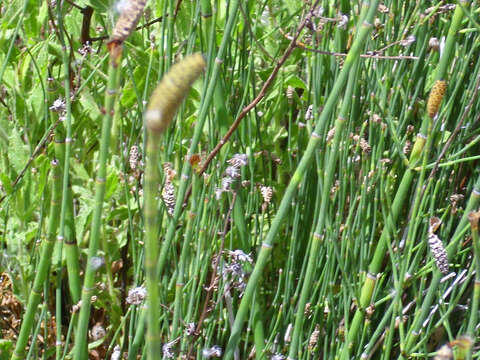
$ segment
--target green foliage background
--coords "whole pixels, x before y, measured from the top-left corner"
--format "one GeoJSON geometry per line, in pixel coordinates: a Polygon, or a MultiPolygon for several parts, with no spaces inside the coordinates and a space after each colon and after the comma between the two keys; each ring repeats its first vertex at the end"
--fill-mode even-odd
{"type": "MultiPolygon", "coordinates": [[[[387,0],[379,8],[359,64],[351,71],[355,77],[353,96],[339,98],[331,115],[321,127],[320,146],[315,150],[314,161],[301,180],[256,291],[238,349],[237,358],[287,356],[291,342],[291,328],[300,311],[306,315],[295,353],[298,359],[331,358],[341,355],[379,237],[388,228],[388,247],[366,317],[349,351],[353,358],[424,358],[432,355],[438,346],[466,334],[475,337],[466,327],[477,315],[472,309],[476,260],[468,225],[457,230],[468,200],[477,195],[480,128],[478,2],[441,3],[387,0]],[[431,129],[421,129],[426,103],[456,6],[466,7],[446,73],[447,93],[431,129]],[[446,247],[453,243],[456,251],[449,256],[450,271],[456,273],[432,292],[431,315],[423,322],[417,337],[417,320],[433,275],[438,271],[428,248],[429,219],[435,215],[444,222],[436,233],[446,247]],[[396,222],[389,223],[395,194],[408,167],[409,148],[420,131],[430,140],[421,161],[412,169],[415,175],[396,222]],[[314,276],[306,310],[297,309],[315,229],[319,216],[326,216],[314,276]],[[348,115],[338,148],[333,149],[332,130],[342,105],[347,103],[348,115]],[[328,159],[335,150],[338,154],[328,199],[321,196],[329,170],[328,159]],[[317,329],[318,342],[308,344],[317,329]],[[320,214],[321,202],[326,202],[324,214],[320,214]],[[438,171],[430,173],[438,159],[438,171]]],[[[177,174],[173,181],[176,189],[185,180],[180,176],[211,78],[217,51],[225,35],[230,38],[196,152],[203,162],[242,111],[258,95],[290,43],[302,19],[311,16],[294,49],[256,107],[249,112],[203,174],[192,173],[193,192],[182,213],[161,281],[162,345],[175,340],[174,355],[198,358],[214,344],[226,348],[242,295],[224,271],[235,259],[228,251],[239,249],[251,255],[253,264],[240,262],[248,277],[266,235],[344,63],[359,24],[361,2],[321,0],[312,15],[309,2],[242,1],[238,14],[232,14],[230,2],[155,0],[148,3],[139,27],[124,45],[113,125],[102,219],[100,257],[105,264],[98,269],[89,329],[98,322],[107,333],[99,339],[89,338],[90,358],[110,358],[116,344],[133,359],[131,347],[139,328],[139,306],[126,304],[128,289],[144,284],[143,161],[146,141],[142,116],[151,93],[169,67],[188,53],[202,51],[208,64],[205,76],[195,83],[174,122],[161,139],[160,166],[169,161],[177,174]],[[246,154],[248,161],[230,190],[217,196],[230,160],[235,154],[246,154]],[[135,144],[143,155],[135,170],[129,164],[130,150],[135,144]],[[184,328],[203,319],[197,336],[185,336],[184,328]],[[273,189],[273,198],[267,203],[260,192],[263,185],[273,189]],[[237,15],[232,33],[225,34],[225,22],[237,15]],[[181,270],[184,281],[182,292],[176,293],[176,280],[181,270]],[[220,259],[212,281],[214,259],[220,259]]],[[[109,61],[106,42],[116,19],[115,4],[98,0],[54,3],[13,0],[1,4],[0,51],[0,272],[11,284],[0,289],[4,299],[11,295],[25,308],[40,259],[40,245],[47,237],[53,187],[63,181],[53,176],[52,160],[59,160],[62,169],[66,119],[71,118],[72,138],[69,179],[72,212],[66,215],[66,234],[78,247],[78,278],[82,281],[94,207],[96,171],[109,61]],[[93,10],[89,28],[89,45],[81,41],[86,8],[93,10]],[[71,107],[56,113],[51,106],[70,95],[71,107]],[[58,14],[63,18],[66,49],[60,45],[58,14]],[[70,84],[70,94],[65,94],[65,81],[70,84]]],[[[69,358],[75,340],[72,285],[65,248],[56,245],[31,340],[27,358],[69,358]]],[[[0,359],[10,358],[20,325],[6,322],[22,316],[0,300],[1,328],[13,327],[0,343],[0,359]]],[[[158,190],[159,243],[163,241],[171,220],[158,190]]]]}

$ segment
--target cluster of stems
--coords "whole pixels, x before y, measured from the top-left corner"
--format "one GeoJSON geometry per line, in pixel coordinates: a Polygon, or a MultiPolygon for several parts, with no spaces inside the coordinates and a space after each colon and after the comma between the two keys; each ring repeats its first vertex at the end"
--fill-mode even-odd
{"type": "MultiPolygon", "coordinates": [[[[341,359],[350,359],[350,351],[361,332],[361,327],[364,323],[365,311],[367,307],[371,302],[378,274],[381,270],[385,255],[390,244],[391,230],[395,225],[399,215],[404,205],[413,180],[416,174],[414,169],[423,156],[423,165],[420,172],[419,184],[423,184],[429,151],[432,145],[433,137],[432,131],[433,125],[433,119],[425,112],[420,132],[414,145],[408,163],[408,167],[403,176],[392,205],[391,217],[388,224],[383,231],[379,240],[372,260],[368,269],[368,274],[362,287],[359,303],[353,319],[349,328],[346,343],[342,350],[341,359]]],[[[455,39],[463,17],[462,7],[457,7],[455,11],[443,53],[435,73],[435,80],[445,79],[447,68],[451,60],[455,46],[455,39]]],[[[428,314],[433,297],[442,275],[439,271],[436,271],[429,288],[428,294],[423,303],[421,315],[417,315],[414,322],[413,330],[407,338],[406,347],[401,350],[407,354],[413,344],[414,334],[418,334],[419,327],[428,314]]],[[[417,195],[415,199],[413,215],[420,204],[422,190],[420,186],[417,190],[417,195]]],[[[466,221],[465,216],[457,228],[460,232],[466,221]]]]}
{"type": "Polygon", "coordinates": [[[161,337],[159,324],[160,310],[159,271],[157,267],[159,252],[159,230],[157,194],[160,181],[159,177],[158,158],[161,136],[169,125],[178,107],[192,84],[203,71],[205,63],[201,54],[194,54],[187,57],[173,67],[164,77],[152,95],[145,116],[147,131],[147,138],[145,180],[144,192],[145,196],[144,212],[145,216],[145,264],[147,288],[147,335],[146,339],[147,353],[147,359],[156,359],[161,352],[161,337]]]}
{"type": "MultiPolygon", "coordinates": [[[[253,271],[250,277],[243,297],[238,310],[225,353],[225,359],[233,358],[234,353],[240,339],[244,322],[251,304],[252,299],[269,258],[278,232],[288,212],[294,195],[307,170],[311,165],[315,151],[321,142],[320,135],[323,128],[333,112],[347,81],[351,70],[359,58],[372,26],[372,22],[378,6],[378,1],[371,1],[364,4],[360,18],[359,29],[342,69],[327,100],[304,154],[285,192],[276,215],[261,248],[253,271]]],[[[320,245],[323,231],[324,219],[320,218],[315,234],[311,251],[312,256],[309,260],[310,276],[312,276],[314,262],[320,245]]],[[[301,303],[306,303],[307,290],[312,279],[308,277],[301,299],[301,303]]],[[[296,323],[296,335],[300,332],[303,321],[302,315],[298,315],[296,323]]],[[[330,158],[329,166],[334,166],[336,155],[334,151],[330,158]]],[[[296,355],[297,340],[291,347],[292,356],[296,355]]],[[[339,116],[338,124],[341,129],[345,120],[339,116]]],[[[298,307],[297,313],[303,313],[303,308],[298,307]]]]}

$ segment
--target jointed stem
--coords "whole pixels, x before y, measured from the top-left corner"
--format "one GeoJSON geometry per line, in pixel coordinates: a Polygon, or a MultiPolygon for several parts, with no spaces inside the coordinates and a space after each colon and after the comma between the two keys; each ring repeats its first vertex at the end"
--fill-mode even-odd
{"type": "Polygon", "coordinates": [[[76,335],[76,340],[74,356],[74,360],[81,360],[86,358],[87,344],[87,333],[91,306],[90,301],[94,291],[96,267],[94,261],[100,242],[100,232],[105,191],[107,163],[108,157],[111,128],[115,98],[118,90],[119,76],[118,65],[122,50],[118,49],[115,54],[115,59],[112,59],[109,67],[109,76],[107,86],[105,102],[105,116],[102,125],[102,132],[100,144],[100,149],[98,165],[98,170],[96,178],[95,199],[95,206],[93,214],[90,240],[83,289],[82,290],[81,307],[76,335]]]}
{"type": "Polygon", "coordinates": [[[251,305],[252,298],[267,262],[280,227],[283,223],[291,204],[292,199],[297,190],[297,188],[311,164],[315,151],[320,143],[319,134],[332,113],[337,103],[346,83],[350,70],[359,57],[370,31],[372,21],[378,5],[378,1],[371,1],[368,6],[368,11],[364,21],[359,28],[358,35],[353,44],[349,54],[330,94],[313,133],[306,150],[286,190],[278,211],[272,223],[271,227],[261,248],[254,270],[250,277],[235,320],[225,354],[225,359],[231,359],[240,338],[244,320],[251,305]]]}
{"type": "Polygon", "coordinates": [[[60,168],[56,162],[52,162],[53,171],[52,194],[49,222],[46,240],[42,244],[42,249],[40,261],[37,270],[34,282],[28,301],[27,309],[24,315],[22,324],[15,349],[12,355],[12,360],[21,360],[25,358],[24,353],[33,324],[38,305],[41,299],[41,294],[43,290],[43,285],[46,280],[52,257],[53,249],[55,245],[56,233],[59,221],[58,214],[60,210],[61,192],[61,173],[60,168]]]}
{"type": "Polygon", "coordinates": [[[147,301],[148,312],[147,323],[147,359],[155,359],[161,352],[161,342],[159,325],[160,311],[159,291],[158,282],[158,275],[156,268],[159,245],[159,228],[157,218],[157,206],[156,195],[158,190],[159,180],[158,157],[158,145],[162,134],[148,131],[146,156],[147,154],[147,159],[145,173],[145,202],[144,206],[146,238],[145,241],[145,266],[148,292],[147,301]]]}
{"type": "MultiPolygon", "coordinates": [[[[349,358],[349,353],[352,346],[359,333],[360,328],[363,322],[365,308],[371,302],[376,276],[381,268],[387,248],[387,241],[389,241],[389,233],[388,229],[384,229],[377,245],[374,256],[369,267],[369,276],[362,287],[360,303],[348,332],[347,343],[343,348],[341,358],[345,360],[349,358]]],[[[426,139],[424,135],[419,134],[416,141],[409,160],[409,167],[404,174],[402,180],[395,196],[391,214],[391,224],[395,224],[404,203],[414,176],[413,168],[420,158],[421,153],[425,145],[426,139]]],[[[450,29],[443,55],[435,74],[435,80],[443,79],[452,54],[454,43],[454,37],[458,30],[461,23],[462,10],[457,6],[450,29]]],[[[436,288],[441,277],[439,272],[436,272],[430,285],[428,294],[424,300],[423,304],[428,303],[422,314],[427,315],[433,296],[432,288],[436,288]]],[[[431,119],[426,113],[421,128],[421,132],[425,134],[431,126],[431,119]]],[[[413,328],[417,329],[421,321],[415,321],[413,328]]],[[[410,348],[412,341],[407,341],[406,352],[410,348]]],[[[421,316],[422,322],[425,316],[421,316]]]]}

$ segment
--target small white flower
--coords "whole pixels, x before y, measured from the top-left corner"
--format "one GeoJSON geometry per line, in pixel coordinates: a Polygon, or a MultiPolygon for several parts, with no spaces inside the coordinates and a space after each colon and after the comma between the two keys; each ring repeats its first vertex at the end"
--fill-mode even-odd
{"type": "Polygon", "coordinates": [[[163,356],[166,358],[174,358],[175,356],[175,355],[172,350],[172,347],[178,342],[180,338],[178,338],[174,340],[165,344],[162,346],[163,356]]]}
{"type": "Polygon", "coordinates": [[[202,356],[206,358],[216,357],[217,358],[221,357],[223,352],[221,347],[217,345],[212,346],[214,347],[203,349],[202,352],[202,356]]]}
{"type": "Polygon", "coordinates": [[[230,166],[226,168],[225,173],[227,176],[233,179],[240,177],[240,175],[239,168],[235,166],[230,166]]]}
{"type": "Polygon", "coordinates": [[[136,287],[129,290],[128,295],[126,301],[127,303],[135,305],[140,305],[145,298],[147,294],[146,288],[142,286],[138,287],[136,287]]]}
{"type": "Polygon", "coordinates": [[[61,113],[65,111],[66,107],[65,102],[62,98],[59,98],[55,100],[52,105],[49,109],[55,112],[61,113]]]}
{"type": "Polygon", "coordinates": [[[234,258],[241,261],[246,262],[253,263],[253,261],[249,254],[245,254],[242,250],[238,249],[237,250],[229,251],[229,254],[234,258]]]}
{"type": "Polygon", "coordinates": [[[95,270],[99,269],[103,264],[104,266],[105,262],[105,261],[103,257],[99,256],[96,256],[91,258],[91,265],[94,271],[95,270]]]}
{"type": "Polygon", "coordinates": [[[405,39],[400,41],[400,45],[404,46],[408,46],[412,44],[416,41],[416,39],[414,35],[410,35],[405,39]]]}
{"type": "Polygon", "coordinates": [[[194,334],[195,333],[196,325],[194,322],[190,322],[192,323],[188,323],[185,330],[185,334],[188,336],[190,336],[194,334]]]}
{"type": "Polygon", "coordinates": [[[121,358],[121,349],[119,345],[116,345],[114,348],[114,350],[111,356],[111,360],[120,360],[121,358]]]}
{"type": "Polygon", "coordinates": [[[248,161],[247,155],[245,154],[235,154],[232,159],[231,158],[228,162],[232,165],[238,167],[244,166],[247,165],[248,161]]]}
{"type": "Polygon", "coordinates": [[[85,57],[94,52],[94,51],[91,46],[90,42],[88,42],[82,46],[78,51],[83,57],[85,57]]]}
{"type": "Polygon", "coordinates": [[[221,190],[224,191],[228,191],[230,189],[232,182],[233,184],[233,179],[230,177],[225,177],[223,178],[222,179],[222,185],[221,190]]]}
{"type": "Polygon", "coordinates": [[[345,30],[347,28],[348,20],[349,20],[347,15],[343,14],[340,15],[340,20],[337,25],[337,27],[345,30]]]}

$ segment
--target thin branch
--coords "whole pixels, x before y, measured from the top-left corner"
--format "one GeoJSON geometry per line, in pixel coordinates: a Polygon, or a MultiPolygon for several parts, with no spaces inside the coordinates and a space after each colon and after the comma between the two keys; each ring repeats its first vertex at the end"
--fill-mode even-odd
{"type": "MultiPolygon", "coordinates": [[[[265,82],[258,95],[251,103],[244,107],[225,135],[210,153],[200,169],[199,168],[198,174],[203,174],[212,160],[220,150],[228,141],[231,136],[238,127],[243,119],[251,110],[255,108],[260,101],[264,98],[267,93],[267,90],[273,82],[277,75],[280,69],[291,54],[297,47],[297,40],[306,24],[312,16],[312,12],[316,5],[313,5],[298,27],[295,35],[292,39],[284,54],[278,62],[268,78],[265,82]]],[[[184,198],[184,203],[186,203],[191,193],[191,184],[184,198]]]]}
{"type": "MultiPolygon", "coordinates": [[[[138,31],[140,30],[163,20],[163,16],[161,16],[146,23],[142,25],[136,27],[134,31],[138,31]]],[[[109,39],[110,35],[102,35],[104,36],[94,37],[90,38],[90,41],[93,42],[97,41],[101,41],[109,39]]],[[[169,15],[164,15],[167,16],[169,15]]]]}
{"type": "MultiPolygon", "coordinates": [[[[382,51],[394,45],[396,45],[401,42],[399,41],[386,46],[382,49],[376,51],[372,51],[366,54],[360,54],[360,58],[384,59],[385,60],[418,60],[420,57],[404,55],[393,56],[379,55],[382,51]]],[[[320,50],[308,47],[307,45],[299,41],[296,41],[296,46],[304,50],[315,53],[332,56],[339,57],[345,57],[349,54],[345,53],[342,53],[320,50]]],[[[279,29],[280,33],[287,39],[292,41],[293,37],[287,34],[281,29],[279,29]]]]}
{"type": "Polygon", "coordinates": [[[85,6],[87,7],[81,9],[80,11],[83,15],[81,33],[80,40],[82,45],[84,45],[88,42],[91,42],[91,39],[89,33],[91,23],[91,19],[93,12],[93,8],[89,6],[85,6]]]}
{"type": "Polygon", "coordinates": [[[178,13],[180,10],[180,6],[182,2],[182,0],[177,0],[177,2],[174,12],[174,19],[176,18],[178,13]]]}
{"type": "Polygon", "coordinates": [[[66,0],[66,2],[67,2],[74,7],[80,10],[82,10],[84,9],[80,6],[76,4],[72,1],[70,0],[66,0]]]}
{"type": "MultiPolygon", "coordinates": [[[[237,193],[233,191],[233,195],[231,204],[226,215],[222,234],[220,248],[216,257],[213,265],[213,269],[210,282],[210,285],[206,288],[207,292],[204,303],[203,308],[193,334],[194,339],[190,343],[194,344],[196,338],[200,336],[200,332],[204,321],[207,315],[211,310],[208,305],[209,305],[210,299],[217,283],[218,282],[217,273],[219,262],[224,250],[225,238],[230,222],[233,209],[236,199],[237,193]]],[[[191,345],[188,351],[187,359],[189,359],[193,348],[191,345]]]]}
{"type": "MultiPolygon", "coordinates": [[[[360,54],[360,57],[363,58],[379,59],[388,60],[418,60],[419,58],[420,57],[406,55],[390,56],[376,54],[374,50],[371,54],[360,54]]],[[[338,53],[319,50],[305,47],[302,49],[316,53],[333,56],[340,57],[345,57],[349,54],[345,53],[338,53]]]]}

